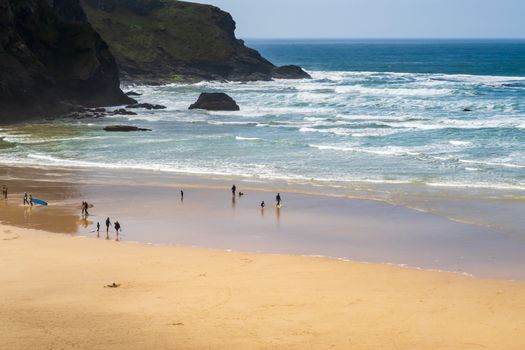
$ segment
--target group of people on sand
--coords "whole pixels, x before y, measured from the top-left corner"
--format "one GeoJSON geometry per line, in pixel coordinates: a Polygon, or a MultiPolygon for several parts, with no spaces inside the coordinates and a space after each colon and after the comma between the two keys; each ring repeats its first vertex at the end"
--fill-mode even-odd
{"type": "Polygon", "coordinates": [[[28,194],[27,192],[24,192],[23,201],[23,205],[30,205],[32,208],[33,204],[33,198],[32,194],[28,194]]]}
{"type": "MultiPolygon", "coordinates": [[[[276,208],[278,209],[282,208],[282,199],[280,193],[277,193],[275,200],[276,200],[276,208]]],[[[235,184],[234,183],[231,189],[233,197],[235,197],[237,192],[237,188],[235,184]]],[[[265,201],[262,201],[260,205],[262,211],[266,206],[265,201]]],[[[245,196],[243,192],[238,192],[239,197],[245,196]]]]}
{"type": "MultiPolygon", "coordinates": [[[[90,206],[87,202],[83,201],[81,205],[81,210],[82,216],[85,220],[89,214],[88,210],[90,206]]],[[[115,221],[113,224],[114,228],[116,232],[116,241],[120,241],[121,226],[119,222],[115,221]]],[[[112,224],[110,219],[108,216],[105,222],[106,228],[106,240],[110,239],[109,235],[109,231],[112,224]]],[[[96,227],[97,238],[101,237],[100,236],[100,229],[101,227],[100,222],[97,222],[96,227]]]]}

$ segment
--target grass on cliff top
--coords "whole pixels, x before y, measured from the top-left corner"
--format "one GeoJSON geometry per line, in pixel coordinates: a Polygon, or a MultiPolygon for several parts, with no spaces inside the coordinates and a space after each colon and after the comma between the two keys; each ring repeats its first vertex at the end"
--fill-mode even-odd
{"type": "Polygon", "coordinates": [[[123,7],[117,7],[110,13],[95,9],[87,5],[84,6],[90,22],[110,46],[113,53],[120,62],[148,63],[179,60],[185,62],[196,60],[217,62],[226,59],[234,52],[231,36],[217,25],[223,15],[211,6],[188,4],[184,6],[174,6],[176,1],[167,1],[164,6],[153,10],[146,15],[139,15],[123,7]]]}

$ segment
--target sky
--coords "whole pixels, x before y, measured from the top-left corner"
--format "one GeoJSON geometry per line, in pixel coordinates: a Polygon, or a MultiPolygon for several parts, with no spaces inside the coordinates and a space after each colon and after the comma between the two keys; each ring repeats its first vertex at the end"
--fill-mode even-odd
{"type": "Polygon", "coordinates": [[[192,0],[196,2],[213,4],[231,13],[237,23],[237,36],[241,38],[457,38],[525,38],[525,0],[315,0],[192,0]]]}

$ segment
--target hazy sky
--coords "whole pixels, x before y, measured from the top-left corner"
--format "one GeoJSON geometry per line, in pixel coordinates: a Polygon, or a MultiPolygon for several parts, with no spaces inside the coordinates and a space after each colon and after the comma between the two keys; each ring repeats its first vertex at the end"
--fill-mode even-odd
{"type": "Polygon", "coordinates": [[[525,0],[315,0],[197,0],[196,2],[213,4],[231,13],[237,23],[237,36],[243,38],[415,38],[525,38],[525,0]]]}

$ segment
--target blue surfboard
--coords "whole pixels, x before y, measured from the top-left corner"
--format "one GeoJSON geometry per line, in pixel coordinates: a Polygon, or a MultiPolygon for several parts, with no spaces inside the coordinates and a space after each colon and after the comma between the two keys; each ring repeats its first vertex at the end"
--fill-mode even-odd
{"type": "Polygon", "coordinates": [[[33,204],[41,205],[46,206],[48,205],[48,203],[44,201],[39,199],[33,198],[32,200],[33,204]]]}

